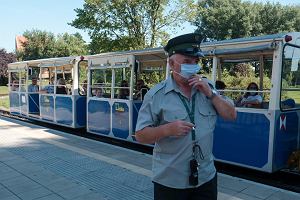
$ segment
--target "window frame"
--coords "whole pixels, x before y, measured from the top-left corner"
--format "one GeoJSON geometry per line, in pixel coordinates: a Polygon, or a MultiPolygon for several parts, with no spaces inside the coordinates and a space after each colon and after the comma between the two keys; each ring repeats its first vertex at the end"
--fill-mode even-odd
{"type": "Polygon", "coordinates": [[[282,99],[282,82],[284,62],[284,51],[287,46],[291,46],[295,48],[299,48],[300,50],[300,46],[294,44],[286,43],[285,43],[282,49],[282,59],[281,66],[280,83],[280,90],[279,105],[280,111],[283,112],[295,111],[300,110],[300,105],[299,107],[291,108],[282,108],[282,103],[281,105],[282,99]]]}
{"type": "Polygon", "coordinates": [[[89,79],[88,72],[88,61],[86,60],[80,60],[77,65],[78,75],[78,94],[81,96],[87,96],[88,94],[88,77],[89,79]],[[80,67],[79,67],[81,62],[86,62],[87,64],[87,69],[86,67],[87,71],[87,75],[86,77],[87,83],[87,91],[85,95],[81,94],[80,90],[79,92],[80,86],[80,67]]]}

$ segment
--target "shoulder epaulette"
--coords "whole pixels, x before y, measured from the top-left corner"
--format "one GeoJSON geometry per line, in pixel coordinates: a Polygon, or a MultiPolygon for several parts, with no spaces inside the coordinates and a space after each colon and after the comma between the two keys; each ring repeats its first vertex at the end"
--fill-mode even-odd
{"type": "Polygon", "coordinates": [[[153,87],[147,92],[148,95],[153,96],[154,95],[164,87],[166,83],[166,80],[163,81],[157,84],[153,87]]]}

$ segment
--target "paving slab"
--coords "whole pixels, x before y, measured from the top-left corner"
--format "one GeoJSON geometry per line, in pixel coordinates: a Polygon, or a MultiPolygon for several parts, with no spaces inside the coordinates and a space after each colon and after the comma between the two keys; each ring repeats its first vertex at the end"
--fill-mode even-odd
{"type": "MultiPolygon", "coordinates": [[[[46,200],[60,200],[64,199],[85,200],[149,200],[153,199],[153,185],[151,181],[151,156],[146,154],[72,135],[27,123],[1,117],[0,119],[0,200],[27,200],[31,199],[46,200]]],[[[300,195],[295,193],[219,173],[218,176],[218,200],[300,200],[300,195]]]]}

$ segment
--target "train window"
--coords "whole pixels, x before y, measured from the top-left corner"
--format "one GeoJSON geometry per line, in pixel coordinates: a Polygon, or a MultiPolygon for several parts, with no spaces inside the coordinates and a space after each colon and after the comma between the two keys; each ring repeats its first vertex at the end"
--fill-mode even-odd
{"type": "Polygon", "coordinates": [[[269,104],[271,83],[272,65],[272,54],[258,55],[239,55],[228,57],[224,57],[220,58],[217,67],[217,82],[216,86],[220,93],[224,98],[228,99],[232,102],[234,102],[237,107],[255,108],[259,108],[268,109],[269,104]]]}
{"type": "Polygon", "coordinates": [[[73,94],[72,93],[72,87],[73,83],[72,74],[72,65],[63,65],[65,66],[60,66],[56,67],[56,74],[57,78],[56,87],[56,94],[69,95],[73,94]]]}
{"type": "Polygon", "coordinates": [[[166,74],[166,63],[164,62],[159,62],[157,63],[141,63],[139,67],[138,75],[138,79],[140,79],[144,80],[145,84],[149,87],[151,88],[152,87],[158,83],[164,80],[165,80],[166,74]]]}
{"type": "Polygon", "coordinates": [[[129,99],[130,95],[130,82],[131,72],[131,68],[117,68],[113,71],[115,71],[115,85],[114,90],[115,98],[122,99],[129,99]]]}
{"type": "Polygon", "coordinates": [[[29,67],[28,70],[28,77],[27,86],[28,92],[38,92],[40,86],[40,82],[39,77],[40,72],[39,68],[35,67],[29,67]]]}
{"type": "Polygon", "coordinates": [[[93,97],[93,96],[101,98],[111,98],[111,93],[112,75],[112,69],[93,69],[95,70],[91,70],[91,84],[89,88],[91,89],[90,92],[90,96],[93,97]]]}
{"type": "Polygon", "coordinates": [[[10,91],[19,91],[19,72],[11,72],[10,75],[10,91]]]}
{"type": "Polygon", "coordinates": [[[43,93],[53,94],[54,92],[54,86],[55,72],[53,67],[51,68],[41,68],[41,73],[40,88],[40,92],[43,93]]]}
{"type": "Polygon", "coordinates": [[[87,83],[88,81],[87,76],[88,66],[88,62],[84,60],[83,60],[78,63],[78,69],[79,79],[78,84],[79,82],[78,91],[79,95],[86,96],[87,94],[87,83]]]}
{"type": "Polygon", "coordinates": [[[281,80],[281,103],[280,108],[281,106],[281,110],[285,110],[298,109],[300,108],[300,58],[300,47],[296,46],[285,45],[283,55],[283,62],[281,80]]]}
{"type": "Polygon", "coordinates": [[[26,92],[27,85],[26,76],[26,71],[20,71],[20,80],[19,85],[21,93],[22,92],[26,92]]]}

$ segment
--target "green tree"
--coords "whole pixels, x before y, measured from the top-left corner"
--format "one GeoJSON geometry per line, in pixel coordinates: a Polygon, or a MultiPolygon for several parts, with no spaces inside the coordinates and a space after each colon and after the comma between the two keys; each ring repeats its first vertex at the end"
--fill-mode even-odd
{"type": "Polygon", "coordinates": [[[293,6],[283,6],[278,3],[276,4],[275,4],[268,3],[258,7],[258,14],[259,18],[258,22],[260,23],[262,28],[255,33],[253,34],[272,34],[280,32],[299,31],[300,31],[300,25],[298,24],[300,20],[300,8],[298,5],[297,7],[293,6]]]}
{"type": "Polygon", "coordinates": [[[265,3],[267,4],[257,3],[243,2],[240,0],[204,0],[198,2],[198,14],[193,23],[198,27],[196,31],[208,38],[218,40],[246,37],[255,36],[266,34],[271,34],[288,31],[300,31],[300,11],[299,6],[284,6],[279,4],[265,3]]]}
{"type": "Polygon", "coordinates": [[[63,33],[65,34],[58,35],[57,38],[55,45],[54,52],[54,56],[57,57],[61,57],[73,55],[84,55],[88,54],[87,47],[87,46],[81,35],[78,33],[73,34],[63,33]]]}
{"type": "Polygon", "coordinates": [[[6,85],[8,82],[8,75],[7,66],[8,64],[16,61],[16,55],[13,53],[6,53],[8,52],[4,49],[0,49],[0,85],[6,85]]]}
{"type": "Polygon", "coordinates": [[[69,24],[75,27],[87,31],[92,40],[90,45],[91,53],[97,53],[110,51],[140,49],[150,47],[155,47],[166,41],[169,36],[166,30],[171,30],[179,25],[184,21],[185,14],[189,11],[188,6],[192,0],[154,0],[150,1],[146,0],[136,0],[132,1],[120,0],[86,0],[82,8],[74,9],[78,17],[69,24]]]}
{"type": "Polygon", "coordinates": [[[17,56],[18,60],[30,60],[53,57],[54,48],[55,44],[55,35],[52,33],[44,31],[37,30],[33,30],[31,31],[26,31],[22,34],[27,40],[26,42],[22,44],[24,48],[23,50],[17,51],[17,56]]]}
{"type": "Polygon", "coordinates": [[[198,28],[196,31],[197,32],[208,38],[219,40],[226,39],[241,37],[250,35],[250,31],[252,30],[252,26],[251,22],[255,16],[252,11],[249,3],[242,3],[241,0],[206,0],[202,1],[199,1],[198,12],[199,13],[194,23],[198,28]]]}
{"type": "Polygon", "coordinates": [[[18,60],[30,60],[55,57],[73,56],[87,54],[87,46],[79,33],[71,34],[67,34],[67,33],[60,35],[56,37],[53,33],[39,30],[34,30],[30,31],[25,31],[23,35],[27,40],[23,45],[25,48],[17,52],[18,60]]]}

